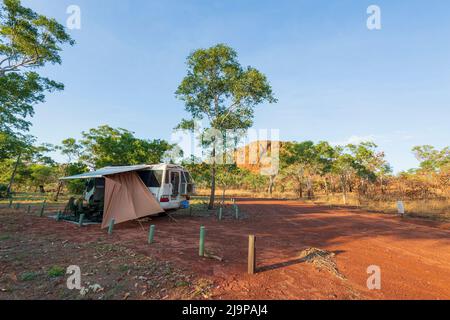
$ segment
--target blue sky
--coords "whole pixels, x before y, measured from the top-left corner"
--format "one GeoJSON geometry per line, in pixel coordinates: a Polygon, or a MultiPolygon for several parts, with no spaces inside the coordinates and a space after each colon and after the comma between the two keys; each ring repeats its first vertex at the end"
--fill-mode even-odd
{"type": "Polygon", "coordinates": [[[185,59],[193,49],[225,43],[237,50],[241,64],[255,67],[267,75],[279,103],[271,105],[260,105],[256,111],[255,128],[280,129],[281,140],[326,140],[336,143],[356,142],[369,139],[377,142],[396,171],[416,167],[418,163],[410,151],[414,145],[430,144],[441,148],[450,144],[450,2],[446,0],[417,1],[411,0],[381,1],[350,0],[268,1],[225,0],[169,1],[121,0],[23,0],[24,4],[63,23],[67,20],[66,8],[73,3],[81,8],[82,29],[69,31],[78,44],[63,51],[63,66],[48,66],[43,71],[46,75],[65,84],[66,91],[48,95],[46,103],[37,106],[31,133],[37,136],[40,142],[58,143],[66,137],[80,137],[80,132],[104,124],[133,130],[140,137],[170,139],[172,130],[186,114],[182,103],[173,94],[186,72],[185,59]],[[375,4],[381,8],[382,29],[371,31],[366,28],[367,6],[375,4]]]}

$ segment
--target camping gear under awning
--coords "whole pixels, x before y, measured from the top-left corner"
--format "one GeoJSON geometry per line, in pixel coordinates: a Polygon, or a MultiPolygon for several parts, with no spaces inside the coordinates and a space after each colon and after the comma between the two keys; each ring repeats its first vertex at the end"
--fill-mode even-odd
{"type": "Polygon", "coordinates": [[[159,203],[136,172],[154,167],[150,165],[137,165],[135,166],[107,167],[91,172],[63,178],[59,180],[88,179],[105,178],[105,193],[103,215],[102,228],[106,228],[113,218],[116,224],[164,212],[159,203]]]}
{"type": "Polygon", "coordinates": [[[117,223],[121,223],[127,221],[137,219],[154,214],[160,213],[164,211],[153,195],[144,184],[136,172],[128,172],[105,177],[105,191],[104,212],[102,224],[102,228],[107,228],[112,218],[117,223]]]}

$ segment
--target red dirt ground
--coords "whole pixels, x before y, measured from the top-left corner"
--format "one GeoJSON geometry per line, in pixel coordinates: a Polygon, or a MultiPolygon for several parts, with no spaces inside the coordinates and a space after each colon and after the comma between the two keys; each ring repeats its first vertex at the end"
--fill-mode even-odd
{"type": "Polygon", "coordinates": [[[194,273],[198,277],[212,280],[215,284],[211,299],[450,299],[450,225],[424,220],[405,218],[350,209],[308,205],[297,201],[243,200],[237,202],[247,218],[238,221],[227,216],[222,222],[213,217],[192,217],[174,214],[176,222],[167,217],[155,218],[141,225],[136,222],[117,225],[112,236],[105,236],[106,231],[97,226],[79,228],[72,224],[34,217],[33,222],[24,232],[40,235],[52,234],[59,239],[79,243],[89,242],[101,238],[109,243],[118,243],[139,253],[163,261],[168,261],[181,270],[194,273]],[[321,270],[299,259],[299,253],[310,246],[334,252],[338,270],[347,278],[343,281],[327,271],[321,270]],[[247,274],[247,243],[249,233],[257,236],[257,256],[258,274],[251,276],[247,274]],[[366,285],[368,275],[366,271],[371,264],[381,267],[382,290],[369,290],[366,285]],[[223,261],[198,257],[199,227],[206,226],[206,251],[223,258],[223,261]],[[147,234],[150,223],[157,225],[154,245],[147,245],[147,234]]]}

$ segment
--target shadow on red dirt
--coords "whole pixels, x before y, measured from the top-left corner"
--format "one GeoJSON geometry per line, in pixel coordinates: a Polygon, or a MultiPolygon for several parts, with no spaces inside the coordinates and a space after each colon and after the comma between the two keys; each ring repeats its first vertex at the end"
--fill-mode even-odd
{"type": "MultiPolygon", "coordinates": [[[[238,203],[246,218],[237,221],[230,216],[219,222],[215,217],[192,217],[175,212],[176,222],[167,217],[155,218],[140,224],[135,221],[116,226],[113,235],[109,236],[98,226],[89,226],[81,228],[71,224],[23,214],[12,230],[1,230],[2,234],[14,231],[16,235],[39,237],[51,234],[59,240],[83,244],[99,241],[132,249],[141,255],[161,261],[167,261],[184,273],[193,273],[196,277],[214,282],[210,295],[204,296],[213,299],[450,299],[450,236],[449,225],[428,221],[364,212],[358,210],[309,205],[297,201],[241,199],[238,203]],[[320,248],[334,253],[339,272],[345,276],[343,280],[324,270],[320,270],[299,258],[300,251],[311,247],[320,248]],[[256,235],[258,273],[253,276],[247,275],[247,241],[250,234],[256,235]],[[367,268],[374,264],[381,268],[382,290],[369,290],[366,284],[368,279],[367,268]],[[206,249],[208,253],[221,257],[223,261],[198,256],[199,226],[206,226],[206,249]],[[150,223],[156,225],[155,243],[150,245],[146,242],[150,223]]],[[[7,215],[2,213],[2,222],[7,220],[7,215]]],[[[76,260],[69,264],[77,264],[76,260]]]]}

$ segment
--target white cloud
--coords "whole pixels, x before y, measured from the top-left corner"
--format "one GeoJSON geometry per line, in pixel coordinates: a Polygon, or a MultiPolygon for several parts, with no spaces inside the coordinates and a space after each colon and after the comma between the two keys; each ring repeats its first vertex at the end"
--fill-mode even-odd
{"type": "Polygon", "coordinates": [[[387,144],[400,141],[409,141],[414,139],[415,137],[412,135],[402,131],[397,131],[392,133],[386,134],[379,134],[357,135],[353,135],[345,140],[333,142],[332,141],[332,145],[339,145],[344,146],[348,144],[358,144],[364,142],[373,142],[377,144],[387,144]]]}
{"type": "Polygon", "coordinates": [[[368,141],[372,142],[376,142],[376,140],[378,140],[380,136],[375,135],[371,134],[372,135],[367,135],[363,136],[355,135],[350,136],[349,138],[343,141],[340,141],[332,142],[332,145],[339,145],[343,146],[349,144],[358,144],[364,142],[368,142],[368,141]]]}

